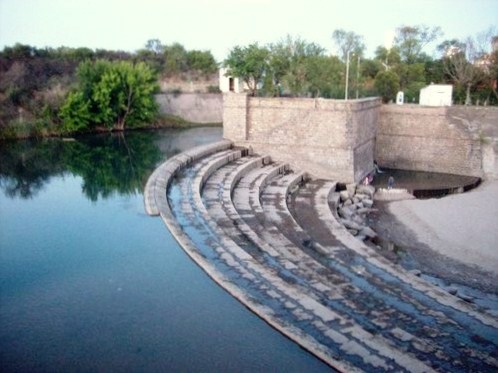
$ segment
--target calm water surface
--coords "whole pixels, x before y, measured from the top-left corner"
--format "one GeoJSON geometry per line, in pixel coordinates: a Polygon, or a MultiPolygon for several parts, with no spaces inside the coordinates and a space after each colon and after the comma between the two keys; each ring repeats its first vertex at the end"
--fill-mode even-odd
{"type": "Polygon", "coordinates": [[[0,143],[0,370],[8,372],[126,371],[211,371],[216,372],[267,371],[310,372],[329,371],[325,365],[271,328],[215,284],[181,250],[159,218],[150,218],[144,214],[142,190],[148,176],[158,163],[178,152],[203,143],[215,141],[222,136],[219,128],[192,129],[82,137],[74,141],[53,140],[0,143]]]}

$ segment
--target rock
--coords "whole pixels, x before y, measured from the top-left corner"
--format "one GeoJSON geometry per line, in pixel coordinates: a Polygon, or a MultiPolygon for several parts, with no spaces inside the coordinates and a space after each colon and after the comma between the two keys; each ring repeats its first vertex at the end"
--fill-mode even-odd
{"type": "Polygon", "coordinates": [[[364,241],[368,238],[366,236],[361,234],[361,232],[359,232],[359,234],[355,237],[359,240],[364,241]]]}
{"type": "Polygon", "coordinates": [[[339,192],[341,202],[343,202],[349,199],[350,196],[348,191],[346,190],[342,191],[339,192]]]}
{"type": "Polygon", "coordinates": [[[354,204],[356,204],[360,202],[360,199],[355,196],[354,196],[352,200],[354,204]]]}
{"type": "Polygon", "coordinates": [[[347,199],[346,201],[345,199],[344,206],[351,206],[353,204],[351,200],[352,199],[347,199]]]}
{"type": "Polygon", "coordinates": [[[354,184],[348,184],[346,185],[346,189],[351,197],[355,195],[357,187],[357,185],[353,183],[354,184]]]}
{"type": "Polygon", "coordinates": [[[360,230],[360,234],[363,235],[364,235],[369,238],[375,238],[377,235],[375,231],[374,231],[369,227],[365,226],[360,230]]]}
{"type": "Polygon", "coordinates": [[[342,223],[346,228],[355,230],[360,231],[362,228],[362,226],[355,222],[351,220],[346,219],[342,219],[341,221],[342,223]]]}
{"type": "Polygon", "coordinates": [[[361,201],[366,198],[370,198],[366,195],[361,193],[358,193],[354,196],[361,201]]]}
{"type": "Polygon", "coordinates": [[[364,194],[370,197],[372,200],[375,192],[375,187],[374,187],[370,185],[358,185],[356,192],[359,194],[364,194]]]}
{"type": "Polygon", "coordinates": [[[352,220],[360,225],[364,225],[364,219],[359,215],[355,214],[354,216],[353,214],[352,220]]]}
{"type": "Polygon", "coordinates": [[[364,205],[360,202],[355,203],[354,205],[356,209],[360,209],[364,207],[364,205]]]}
{"type": "Polygon", "coordinates": [[[371,208],[373,205],[373,201],[370,199],[363,199],[362,202],[364,206],[364,207],[369,208],[371,208]]]}
{"type": "Polygon", "coordinates": [[[363,207],[365,208],[361,208],[356,211],[357,214],[361,214],[363,215],[368,213],[371,212],[371,209],[367,208],[363,207]]]}
{"type": "Polygon", "coordinates": [[[346,206],[338,209],[338,211],[339,215],[346,219],[352,219],[350,218],[354,215],[354,211],[350,208],[346,206]]]}
{"type": "Polygon", "coordinates": [[[454,287],[449,287],[446,289],[448,293],[452,295],[456,295],[458,291],[458,289],[454,287]]]}
{"type": "Polygon", "coordinates": [[[414,270],[410,270],[409,272],[414,275],[418,277],[421,275],[421,271],[417,269],[412,269],[414,270]]]}

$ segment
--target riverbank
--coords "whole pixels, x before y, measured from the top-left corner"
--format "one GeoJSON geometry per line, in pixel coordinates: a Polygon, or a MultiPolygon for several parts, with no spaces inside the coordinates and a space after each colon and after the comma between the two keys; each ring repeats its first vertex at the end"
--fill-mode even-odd
{"type": "Polygon", "coordinates": [[[487,181],[473,191],[462,194],[452,195],[439,199],[417,200],[413,199],[393,201],[375,201],[379,211],[370,218],[371,224],[385,241],[390,242],[410,258],[404,262],[426,273],[454,282],[461,283],[488,291],[497,292],[498,274],[498,249],[495,245],[498,241],[498,198],[498,181],[487,181]]]}
{"type": "MultiPolygon", "coordinates": [[[[117,132],[104,127],[96,127],[90,130],[70,133],[63,133],[53,130],[45,128],[41,129],[36,127],[36,125],[31,125],[26,123],[17,127],[11,126],[0,130],[0,141],[5,140],[17,140],[35,138],[48,138],[52,137],[57,138],[66,138],[81,135],[101,134],[102,133],[117,132]]],[[[123,132],[145,130],[168,129],[184,129],[202,127],[222,127],[222,122],[202,123],[190,122],[177,116],[168,114],[161,114],[153,123],[132,128],[125,128],[123,132]]]]}

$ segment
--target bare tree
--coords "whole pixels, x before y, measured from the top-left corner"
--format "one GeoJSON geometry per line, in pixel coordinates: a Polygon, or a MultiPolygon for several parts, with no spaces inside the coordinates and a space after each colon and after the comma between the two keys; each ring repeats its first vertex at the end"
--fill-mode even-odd
{"type": "Polygon", "coordinates": [[[490,29],[473,37],[468,37],[462,41],[455,41],[445,42],[440,46],[440,50],[446,48],[443,59],[445,72],[456,82],[464,87],[466,91],[465,105],[471,105],[471,99],[470,93],[473,86],[479,81],[486,78],[490,71],[491,58],[489,52],[494,31],[491,27],[490,29]]]}

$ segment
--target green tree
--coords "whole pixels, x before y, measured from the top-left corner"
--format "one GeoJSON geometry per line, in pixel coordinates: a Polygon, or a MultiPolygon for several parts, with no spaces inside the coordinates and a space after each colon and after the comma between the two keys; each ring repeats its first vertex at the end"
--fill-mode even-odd
{"type": "Polygon", "coordinates": [[[90,102],[84,99],[83,92],[79,91],[70,93],[61,108],[59,114],[62,121],[62,132],[65,133],[76,132],[87,128],[92,120],[92,116],[89,108],[90,102]]]}
{"type": "Polygon", "coordinates": [[[198,72],[205,75],[212,74],[216,72],[218,68],[218,66],[211,52],[209,51],[192,50],[187,52],[187,63],[188,69],[198,72]]]}
{"type": "Polygon", "coordinates": [[[269,61],[268,63],[269,51],[267,47],[260,47],[256,42],[246,47],[237,46],[232,49],[224,62],[224,66],[228,68],[227,74],[241,78],[248,86],[252,96],[255,96],[259,85],[262,81],[265,74],[269,69],[269,61]]]}
{"type": "Polygon", "coordinates": [[[377,91],[381,96],[384,102],[386,103],[393,99],[398,91],[400,86],[400,80],[398,75],[392,70],[382,71],[378,73],[375,79],[375,87],[377,91]]]}
{"type": "Polygon", "coordinates": [[[156,76],[148,65],[142,62],[135,64],[125,61],[116,62],[98,61],[96,63],[84,62],[78,70],[79,88],[75,93],[69,95],[61,113],[61,117],[63,121],[63,128],[70,130],[77,130],[92,126],[102,125],[109,129],[122,131],[127,127],[134,127],[153,120],[157,114],[157,105],[153,96],[157,89],[157,80],[156,76]]]}
{"type": "Polygon", "coordinates": [[[328,56],[318,55],[318,56],[309,56],[306,61],[306,67],[307,89],[312,97],[336,97],[339,92],[337,88],[341,87],[340,92],[343,95],[343,91],[341,85],[343,68],[343,63],[335,56],[328,56]]]}
{"type": "Polygon", "coordinates": [[[164,59],[164,73],[168,76],[177,75],[181,73],[186,71],[188,66],[187,57],[187,52],[184,47],[184,46],[179,43],[173,43],[173,44],[165,46],[163,51],[164,59]]]}
{"type": "Polygon", "coordinates": [[[337,29],[333,31],[332,37],[336,45],[339,52],[340,58],[345,62],[347,58],[348,53],[354,53],[361,56],[363,55],[365,49],[365,45],[363,41],[363,36],[357,34],[351,31],[346,31],[342,29],[337,29]]]}
{"type": "Polygon", "coordinates": [[[425,25],[408,26],[404,25],[397,28],[394,41],[395,45],[399,50],[402,61],[409,64],[412,64],[420,61],[423,56],[422,50],[428,43],[432,42],[441,36],[443,31],[438,27],[429,27],[425,25]]]}

